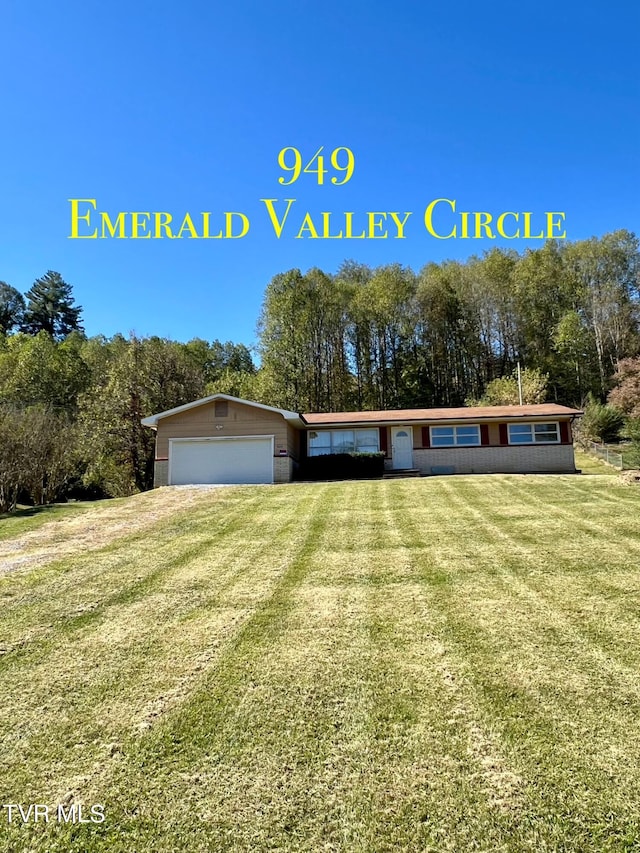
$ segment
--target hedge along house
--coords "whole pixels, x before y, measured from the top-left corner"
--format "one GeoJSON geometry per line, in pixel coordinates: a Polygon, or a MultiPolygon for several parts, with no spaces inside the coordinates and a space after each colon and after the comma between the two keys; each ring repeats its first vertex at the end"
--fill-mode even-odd
{"type": "Polygon", "coordinates": [[[282,483],[291,481],[307,457],[332,453],[383,452],[386,471],[418,470],[422,475],[466,473],[575,473],[571,424],[580,411],[556,404],[300,414],[219,393],[143,419],[142,424],[157,430],[154,485],[256,483],[282,483]]]}

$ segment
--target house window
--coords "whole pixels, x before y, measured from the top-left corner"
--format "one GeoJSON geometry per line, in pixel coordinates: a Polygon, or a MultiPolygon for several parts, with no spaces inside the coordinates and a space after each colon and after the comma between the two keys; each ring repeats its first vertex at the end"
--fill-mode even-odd
{"type": "Polygon", "coordinates": [[[546,423],[524,424],[518,423],[508,425],[509,444],[555,443],[560,441],[558,423],[546,423]]]}
{"type": "Polygon", "coordinates": [[[355,431],[355,438],[356,452],[361,453],[374,453],[379,451],[379,429],[362,429],[355,431]]]}
{"type": "Polygon", "coordinates": [[[431,427],[431,447],[437,447],[470,446],[477,446],[481,444],[480,425],[472,425],[470,426],[459,426],[431,427]]]}
{"type": "Polygon", "coordinates": [[[221,401],[215,401],[215,418],[222,418],[228,416],[228,401],[225,400],[221,401]]]}
{"type": "Polygon", "coordinates": [[[312,456],[329,454],[332,452],[331,447],[331,431],[322,431],[318,432],[309,432],[308,456],[312,456]]]}
{"type": "Polygon", "coordinates": [[[309,432],[308,456],[314,456],[325,455],[333,453],[366,453],[379,452],[379,429],[353,429],[351,430],[326,430],[309,432]]]}
{"type": "Polygon", "coordinates": [[[333,453],[348,453],[355,452],[355,432],[352,430],[339,430],[331,433],[331,445],[333,453]]]}

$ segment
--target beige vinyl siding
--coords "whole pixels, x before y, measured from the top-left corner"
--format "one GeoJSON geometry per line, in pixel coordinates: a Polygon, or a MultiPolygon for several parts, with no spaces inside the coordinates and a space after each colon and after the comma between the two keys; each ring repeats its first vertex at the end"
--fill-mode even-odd
{"type": "MultiPolygon", "coordinates": [[[[286,423],[287,437],[287,447],[289,456],[297,461],[300,457],[300,453],[301,431],[294,428],[290,423],[286,423]]],[[[276,454],[277,452],[277,442],[276,444],[276,454]]]]}
{"type": "Polygon", "coordinates": [[[193,438],[264,435],[274,435],[275,455],[282,448],[289,452],[291,438],[287,429],[288,425],[281,415],[260,409],[239,404],[229,401],[228,406],[228,413],[226,417],[215,417],[215,402],[199,406],[160,420],[158,424],[156,447],[156,459],[168,458],[168,439],[173,438],[193,438]]]}

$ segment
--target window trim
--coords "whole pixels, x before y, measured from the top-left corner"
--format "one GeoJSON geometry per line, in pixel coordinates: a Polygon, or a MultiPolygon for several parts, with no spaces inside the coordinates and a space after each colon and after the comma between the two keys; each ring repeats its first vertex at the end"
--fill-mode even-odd
{"type": "Polygon", "coordinates": [[[471,424],[430,425],[429,430],[429,437],[430,447],[434,449],[442,449],[478,447],[482,446],[482,434],[481,425],[473,423],[471,424]],[[442,429],[453,430],[453,443],[449,444],[439,444],[434,442],[434,430],[442,429]],[[459,428],[471,428],[475,428],[477,432],[477,441],[460,443],[458,440],[457,432],[459,428]]]}
{"type": "Polygon", "coordinates": [[[547,421],[543,422],[537,421],[531,421],[529,422],[513,422],[507,424],[507,436],[509,446],[524,446],[562,444],[560,421],[547,421]],[[511,428],[515,426],[528,426],[530,429],[531,441],[512,441],[511,434],[511,428]],[[535,426],[555,426],[555,438],[552,440],[536,440],[535,426]]]}

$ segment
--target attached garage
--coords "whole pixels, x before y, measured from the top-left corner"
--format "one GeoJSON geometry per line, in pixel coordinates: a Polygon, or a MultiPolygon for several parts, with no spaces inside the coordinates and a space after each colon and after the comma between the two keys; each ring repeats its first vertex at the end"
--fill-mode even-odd
{"type": "Polygon", "coordinates": [[[223,394],[215,394],[142,419],[142,424],[156,430],[156,451],[154,465],[154,485],[241,484],[290,483],[309,457],[340,453],[383,452],[385,468],[425,475],[451,473],[575,473],[571,422],[583,412],[553,403],[522,405],[300,414],[223,394]]]}
{"type": "Polygon", "coordinates": [[[156,449],[154,471],[154,485],[242,484],[266,484],[290,482],[299,456],[303,423],[299,414],[222,394],[217,394],[144,418],[142,424],[156,430],[156,449]]]}
{"type": "Polygon", "coordinates": [[[237,437],[173,439],[169,440],[169,463],[168,480],[170,485],[207,484],[272,484],[274,479],[274,436],[241,436],[237,437]]]}

